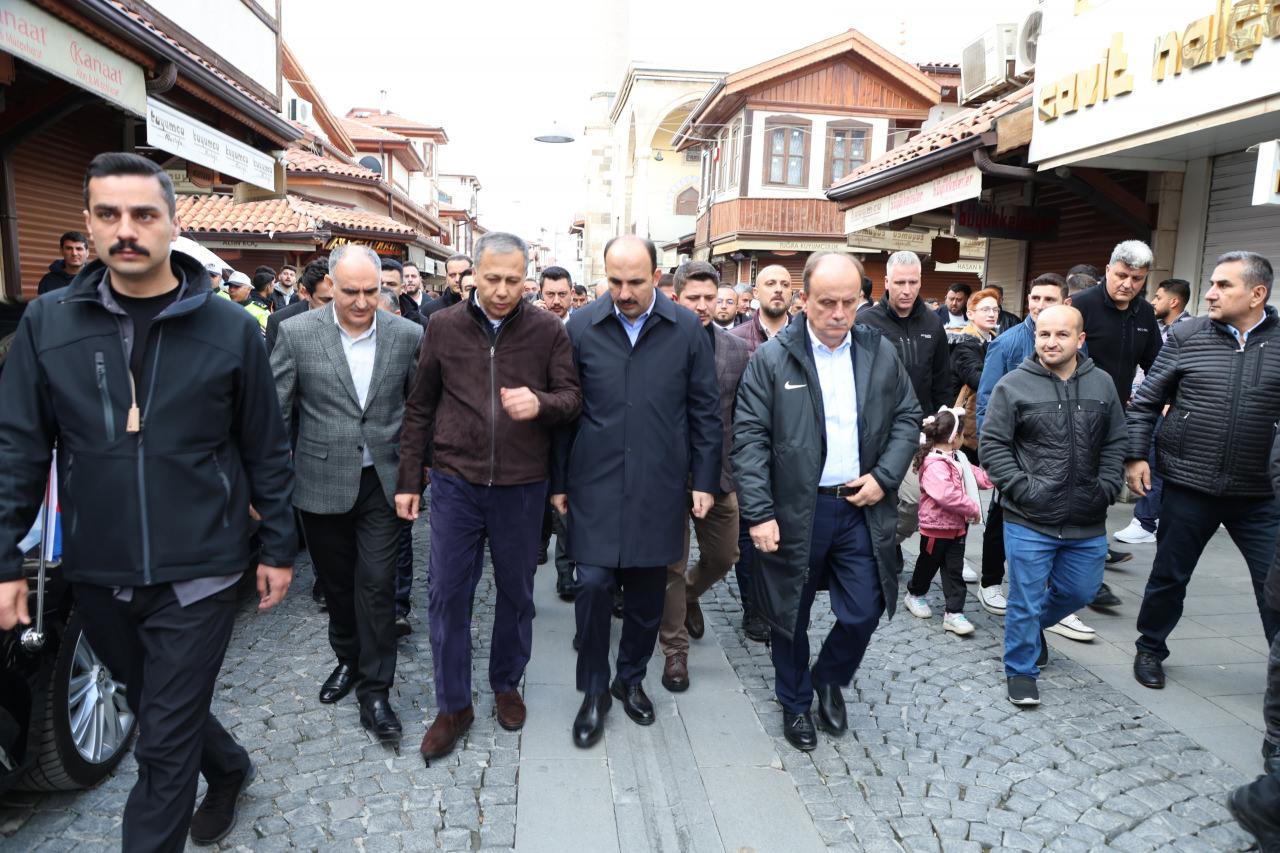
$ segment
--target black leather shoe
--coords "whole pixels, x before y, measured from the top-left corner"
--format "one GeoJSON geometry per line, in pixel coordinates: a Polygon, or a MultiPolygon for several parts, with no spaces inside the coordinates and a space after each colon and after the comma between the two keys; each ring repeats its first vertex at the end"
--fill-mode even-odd
{"type": "Polygon", "coordinates": [[[408,619],[407,615],[396,616],[394,624],[396,637],[399,638],[411,635],[413,631],[412,627],[408,619]]]}
{"type": "Polygon", "coordinates": [[[400,720],[385,698],[364,699],[360,704],[360,721],[362,726],[372,732],[380,741],[400,741],[402,734],[402,728],[400,720]]]}
{"type": "Polygon", "coordinates": [[[847,729],[847,719],[845,703],[840,686],[834,685],[820,685],[815,682],[814,689],[818,702],[817,724],[824,731],[836,737],[843,735],[847,729]]]}
{"type": "Polygon", "coordinates": [[[331,704],[340,700],[349,693],[356,679],[354,669],[350,664],[340,663],[323,683],[319,692],[319,702],[327,704],[331,704]]]}
{"type": "Polygon", "coordinates": [[[1049,661],[1049,655],[1046,633],[1042,630],[1040,633],[1040,648],[1035,665],[1039,668],[1045,667],[1049,661]]]}
{"type": "Polygon", "coordinates": [[[816,748],[817,741],[813,718],[811,713],[794,714],[784,711],[784,736],[791,745],[798,750],[806,752],[811,751],[816,748]]]}
{"type": "Polygon", "coordinates": [[[313,585],[311,594],[314,602],[318,607],[320,611],[327,611],[327,602],[323,590],[317,580],[313,585]]]}
{"type": "Polygon", "coordinates": [[[1139,651],[1135,657],[1133,666],[1135,679],[1143,686],[1154,689],[1162,689],[1165,685],[1165,677],[1161,660],[1153,654],[1139,651]]]}
{"type": "Polygon", "coordinates": [[[744,611],[742,623],[742,628],[744,633],[747,638],[755,642],[764,642],[768,641],[770,634],[769,628],[762,618],[757,614],[751,611],[744,611]]]}
{"type": "Polygon", "coordinates": [[[1131,552],[1114,550],[1109,548],[1106,555],[1105,562],[1108,565],[1113,565],[1131,560],[1133,556],[1131,552]]]}
{"type": "Polygon", "coordinates": [[[1110,609],[1120,606],[1122,603],[1121,599],[1112,592],[1107,584],[1103,583],[1100,587],[1095,597],[1089,606],[1094,609],[1103,608],[1110,609]]]}
{"type": "Polygon", "coordinates": [[[575,746],[585,749],[590,748],[598,742],[604,731],[604,721],[613,701],[608,691],[585,696],[573,725],[573,739],[575,746]]]}
{"type": "Polygon", "coordinates": [[[1262,754],[1264,759],[1264,772],[1270,775],[1280,777],[1280,744],[1272,744],[1264,738],[1262,750],[1262,754]]]}
{"type": "Polygon", "coordinates": [[[656,719],[653,707],[651,702],[645,693],[641,684],[627,685],[615,678],[611,687],[611,694],[621,702],[625,712],[636,724],[648,726],[654,723],[656,719]]]}
{"type": "Polygon", "coordinates": [[[564,601],[571,602],[575,600],[576,596],[576,590],[572,574],[566,575],[558,575],[556,582],[556,592],[560,599],[564,601]]]}
{"type": "Polygon", "coordinates": [[[215,844],[231,833],[235,826],[239,799],[253,782],[256,774],[255,767],[251,763],[246,770],[209,784],[204,798],[192,817],[189,829],[189,834],[193,843],[201,846],[215,844]]]}

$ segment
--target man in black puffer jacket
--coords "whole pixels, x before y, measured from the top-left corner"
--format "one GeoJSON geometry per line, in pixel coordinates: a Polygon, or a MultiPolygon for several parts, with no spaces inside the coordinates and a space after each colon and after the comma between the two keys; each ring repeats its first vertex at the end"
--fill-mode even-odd
{"type": "Polygon", "coordinates": [[[1120,491],[1125,441],[1125,416],[1110,376],[1078,353],[1084,339],[1082,316],[1071,306],[1056,306],[1042,310],[1036,324],[1036,354],[1000,380],[991,394],[980,442],[980,458],[1002,495],[1005,543],[1009,566],[1009,590],[1005,621],[1005,662],[1009,700],[1019,706],[1040,704],[1036,679],[1047,657],[1043,630],[1092,601],[1102,580],[1106,540],[1107,509],[1120,491]]]}
{"type": "Polygon", "coordinates": [[[1218,257],[1207,296],[1208,314],[1174,326],[1129,409],[1126,475],[1131,489],[1141,497],[1151,487],[1148,454],[1154,422],[1166,404],[1171,404],[1156,438],[1156,466],[1165,483],[1155,558],[1139,614],[1135,678],[1146,687],[1161,688],[1165,684],[1162,662],[1170,653],[1165,641],[1182,614],[1186,588],[1202,551],[1219,526],[1224,524],[1248,564],[1266,638],[1270,643],[1280,630],[1280,613],[1266,605],[1263,586],[1273,556],[1280,519],[1268,473],[1268,458],[1280,413],[1280,330],[1275,309],[1268,306],[1274,275],[1268,259],[1252,252],[1230,252],[1218,257]]]}

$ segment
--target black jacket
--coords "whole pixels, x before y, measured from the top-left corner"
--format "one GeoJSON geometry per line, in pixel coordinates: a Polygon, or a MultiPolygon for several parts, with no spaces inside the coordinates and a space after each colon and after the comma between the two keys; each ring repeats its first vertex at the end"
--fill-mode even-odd
{"type": "Polygon", "coordinates": [[[962,387],[967,386],[976,394],[981,379],[986,353],[990,340],[982,339],[971,334],[964,334],[959,336],[951,351],[951,368],[955,381],[957,394],[962,387]]]}
{"type": "Polygon", "coordinates": [[[265,332],[267,351],[269,355],[274,348],[279,331],[280,324],[291,317],[296,316],[310,310],[311,306],[307,300],[297,300],[289,305],[274,312],[268,317],[265,332]]]}
{"type": "Polygon", "coordinates": [[[895,347],[911,378],[913,389],[922,409],[931,413],[953,401],[947,337],[941,320],[918,297],[908,317],[901,318],[890,308],[886,293],[877,304],[857,316],[857,322],[870,326],[880,331],[895,347]]]}
{"type": "Polygon", "coordinates": [[[446,287],[441,296],[422,306],[419,311],[420,319],[419,321],[425,326],[431,316],[435,313],[456,304],[461,301],[461,296],[450,288],[446,287]]]}
{"type": "Polygon", "coordinates": [[[261,335],[255,320],[234,302],[213,298],[207,273],[199,263],[183,254],[171,253],[172,267],[183,283],[177,299],[153,323],[137,393],[142,429],[132,434],[125,427],[131,400],[126,334],[131,322],[109,293],[101,260],[88,264],[68,289],[38,298],[25,311],[0,384],[0,467],[6,484],[0,491],[0,581],[22,577],[22,557],[16,546],[34,521],[45,485],[51,451],[56,440],[63,531],[63,572],[68,581],[107,586],[138,586],[242,572],[250,560],[250,501],[261,515],[261,562],[279,566],[292,565],[297,549],[291,504],[292,476],[288,443],[261,335]]]}
{"type": "Polygon", "coordinates": [[[561,430],[555,442],[551,494],[567,493],[569,502],[568,555],[577,562],[607,567],[652,567],[669,565],[682,559],[688,516],[687,489],[717,493],[721,483],[722,427],[713,343],[696,316],[655,290],[653,309],[632,346],[607,294],[575,312],[566,326],[581,384],[582,410],[574,428],[561,430]]]}
{"type": "Polygon", "coordinates": [[[65,270],[65,263],[61,258],[50,263],[49,272],[44,275],[38,284],[37,293],[41,295],[69,285],[75,276],[65,270]]]}
{"type": "Polygon", "coordinates": [[[985,470],[1001,492],[1006,520],[1061,539],[1083,539],[1105,534],[1106,511],[1122,488],[1126,417],[1109,377],[1082,356],[1071,378],[1064,383],[1031,356],[997,383],[988,404],[981,434],[979,451],[985,470]]]}
{"type": "Polygon", "coordinates": [[[412,297],[406,294],[401,294],[398,298],[400,312],[400,316],[404,318],[420,324],[425,324],[426,321],[421,317],[421,307],[414,301],[412,297]]]}
{"type": "Polygon", "coordinates": [[[1156,469],[1165,481],[1210,494],[1268,498],[1273,493],[1268,474],[1268,457],[1280,418],[1280,326],[1275,309],[1268,305],[1263,322],[1250,333],[1242,350],[1226,326],[1203,315],[1174,325],[1168,332],[1167,340],[1129,407],[1127,460],[1147,459],[1154,422],[1166,403],[1172,404],[1156,438],[1156,469]]]}
{"type": "MultiPolygon", "coordinates": [[[[757,552],[759,570],[751,572],[751,596],[764,619],[788,637],[793,636],[809,560],[810,543],[820,478],[827,454],[824,406],[803,311],[780,333],[752,356],[739,386],[732,455],[741,519],[752,526],[774,518],[779,524],[780,548],[772,553],[757,552]]],[[[874,329],[854,326],[850,355],[858,407],[859,475],[870,473],[886,493],[883,499],[864,509],[886,608],[893,615],[902,560],[896,548],[897,491],[916,449],[921,413],[905,369],[890,342],[874,329]]]]}
{"type": "Polygon", "coordinates": [[[1129,401],[1137,365],[1149,372],[1161,345],[1160,324],[1150,303],[1145,298],[1134,298],[1123,311],[1116,308],[1103,282],[1078,293],[1071,298],[1071,305],[1083,314],[1086,337],[1085,349],[1089,358],[1100,368],[1112,377],[1119,399],[1123,402],[1129,401]]]}
{"type": "MultiPolygon", "coordinates": [[[[1267,603],[1272,609],[1280,610],[1280,548],[1277,553],[1265,582],[1265,594],[1267,603]]],[[[1273,489],[1276,493],[1280,495],[1280,434],[1273,444],[1269,465],[1273,489]]]]}

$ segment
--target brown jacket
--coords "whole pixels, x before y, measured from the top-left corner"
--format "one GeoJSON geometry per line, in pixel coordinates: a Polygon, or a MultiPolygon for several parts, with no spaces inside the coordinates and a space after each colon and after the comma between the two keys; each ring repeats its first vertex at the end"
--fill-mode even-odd
{"type": "Polygon", "coordinates": [[[473,299],[434,313],[423,339],[416,379],[406,404],[401,439],[397,493],[421,494],[424,485],[423,468],[426,464],[476,485],[521,485],[548,479],[551,428],[574,421],[580,411],[582,399],[571,344],[562,322],[552,314],[520,303],[495,331],[473,299]],[[538,416],[530,421],[514,422],[501,406],[500,389],[529,387],[541,402],[538,416]]]}

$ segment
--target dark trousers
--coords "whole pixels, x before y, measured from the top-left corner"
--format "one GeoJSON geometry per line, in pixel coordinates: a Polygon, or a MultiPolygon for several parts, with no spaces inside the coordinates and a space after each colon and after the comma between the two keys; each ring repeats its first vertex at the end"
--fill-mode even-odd
{"type": "Polygon", "coordinates": [[[578,690],[590,694],[600,693],[608,689],[610,681],[609,655],[611,616],[615,586],[620,586],[623,594],[623,620],[617,658],[617,676],[624,684],[633,685],[643,681],[648,663],[655,648],[663,612],[667,574],[667,566],[613,568],[578,563],[575,614],[580,647],[577,660],[576,681],[578,690]]]}
{"type": "Polygon", "coordinates": [[[740,517],[738,543],[739,557],[735,565],[735,574],[742,604],[744,613],[748,613],[752,611],[750,600],[750,579],[753,561],[755,557],[755,549],[749,533],[750,525],[740,517]]]}
{"type": "Polygon", "coordinates": [[[1000,585],[1004,581],[1006,556],[1004,537],[1004,525],[1003,508],[997,497],[990,502],[983,534],[983,548],[980,585],[984,588],[1000,585]]]}
{"type": "Polygon", "coordinates": [[[548,502],[544,509],[541,545],[542,550],[548,550],[550,546],[550,537],[554,532],[556,540],[554,555],[554,562],[559,580],[568,583],[572,583],[573,577],[573,563],[568,557],[566,548],[567,538],[566,519],[562,516],[548,502]]]}
{"type": "Polygon", "coordinates": [[[514,486],[479,486],[434,470],[431,485],[431,523],[428,606],[437,706],[440,713],[456,713],[471,705],[471,605],[483,566],[483,549],[487,538],[492,557],[497,594],[490,649],[489,681],[495,693],[517,689],[531,655],[533,607],[532,595],[543,506],[546,500],[546,481],[514,486]]]}
{"type": "Polygon", "coordinates": [[[941,571],[947,613],[963,613],[966,596],[966,588],[963,578],[963,561],[966,537],[962,536],[952,539],[930,537],[920,533],[919,553],[913,575],[907,587],[908,593],[914,596],[926,595],[934,577],[941,571]]]}
{"type": "Polygon", "coordinates": [[[1161,510],[1163,491],[1163,479],[1156,474],[1155,438],[1163,421],[1163,416],[1157,416],[1152,434],[1152,439],[1148,457],[1150,472],[1151,487],[1144,496],[1138,499],[1134,506],[1134,518],[1138,520],[1144,530],[1155,533],[1161,510]]]}
{"type": "Polygon", "coordinates": [[[1166,482],[1157,534],[1157,550],[1137,620],[1139,635],[1136,644],[1138,651],[1150,653],[1162,660],[1168,657],[1167,639],[1182,615],[1187,586],[1203,550],[1220,525],[1225,527],[1247,563],[1266,638],[1271,643],[1280,629],[1280,614],[1265,604],[1264,583],[1274,555],[1280,511],[1274,498],[1215,496],[1166,482]]]}
{"type": "Polygon", "coordinates": [[[802,589],[794,635],[791,640],[775,629],[772,633],[772,659],[775,669],[775,688],[777,697],[784,710],[791,713],[805,713],[811,708],[814,684],[848,686],[854,676],[885,607],[883,594],[863,510],[835,496],[818,495],[809,553],[809,576],[802,589]],[[809,667],[810,649],[808,631],[811,609],[818,587],[826,583],[836,621],[824,642],[811,672],[809,667]]]}
{"type": "Polygon", "coordinates": [[[1267,678],[1267,686],[1263,705],[1266,740],[1273,745],[1280,746],[1280,632],[1271,641],[1268,665],[1267,678]]]}
{"type": "Polygon", "coordinates": [[[139,733],[134,749],[139,776],[124,808],[122,850],[127,851],[182,851],[185,847],[200,774],[213,783],[249,768],[249,756],[210,712],[210,703],[232,630],[236,607],[236,589],[231,588],[181,608],[169,584],[135,588],[132,602],[116,601],[110,588],[76,584],[74,595],[88,641],[115,677],[127,683],[128,704],[138,717],[139,733]]]}
{"type": "Polygon", "coordinates": [[[375,469],[371,466],[363,469],[358,494],[353,508],[341,514],[302,513],[313,562],[326,597],[329,620],[329,640],[339,662],[353,666],[360,677],[356,687],[358,699],[387,697],[394,680],[396,662],[395,611],[396,561],[400,546],[401,523],[388,503],[375,469]]]}
{"type": "Polygon", "coordinates": [[[397,617],[408,615],[411,609],[411,593],[414,563],[413,536],[413,523],[406,521],[401,521],[401,528],[396,563],[395,611],[397,617]]]}

